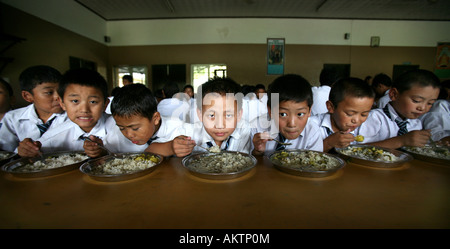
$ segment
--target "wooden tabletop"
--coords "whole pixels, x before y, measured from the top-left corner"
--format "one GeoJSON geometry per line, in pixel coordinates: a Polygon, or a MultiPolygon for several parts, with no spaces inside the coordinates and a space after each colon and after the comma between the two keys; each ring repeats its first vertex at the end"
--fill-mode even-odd
{"type": "Polygon", "coordinates": [[[181,158],[168,158],[150,174],[134,179],[121,182],[99,182],[76,170],[53,176],[37,178],[21,178],[2,172],[0,174],[0,228],[184,228],[222,228],[226,229],[253,228],[263,229],[276,228],[450,228],[450,166],[434,164],[415,159],[398,168],[390,169],[376,168],[350,163],[333,176],[322,178],[307,178],[288,174],[277,170],[266,157],[257,157],[258,163],[248,174],[240,178],[228,180],[206,180],[193,175],[181,165],[181,158]]]}

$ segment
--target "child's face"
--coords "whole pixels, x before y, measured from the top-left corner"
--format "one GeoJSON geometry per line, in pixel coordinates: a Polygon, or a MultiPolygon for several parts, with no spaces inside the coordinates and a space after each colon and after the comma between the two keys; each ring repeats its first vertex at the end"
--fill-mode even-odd
{"type": "Polygon", "coordinates": [[[374,100],[373,98],[365,97],[362,98],[347,96],[336,106],[335,106],[329,101],[326,102],[329,113],[331,113],[331,117],[332,127],[334,131],[340,131],[349,132],[354,130],[362,124],[367,119],[372,107],[374,100]]]}
{"type": "Polygon", "coordinates": [[[66,89],[61,104],[62,107],[66,112],[70,120],[77,124],[83,131],[87,132],[91,131],[101,117],[108,103],[104,101],[104,97],[101,91],[94,87],[78,85],[79,84],[69,84],[66,89]]]}
{"type": "Polygon", "coordinates": [[[308,105],[306,100],[302,102],[297,102],[289,100],[280,102],[278,107],[279,113],[277,116],[271,111],[271,108],[268,109],[272,119],[274,118],[275,123],[279,125],[279,130],[286,139],[292,140],[297,138],[301,133],[305,127],[308,119],[310,115],[310,108],[308,105]]]}
{"type": "Polygon", "coordinates": [[[57,93],[58,83],[50,83],[46,82],[48,83],[44,83],[38,84],[34,89],[33,87],[32,93],[26,91],[22,91],[22,95],[24,99],[28,102],[33,103],[39,116],[47,116],[53,113],[61,113],[62,111],[61,107],[59,103],[59,97],[57,93]]]}
{"type": "Polygon", "coordinates": [[[2,114],[6,112],[11,109],[12,100],[10,96],[9,97],[9,93],[7,90],[3,85],[4,84],[0,84],[0,114],[2,114]]]}
{"type": "Polygon", "coordinates": [[[119,128],[124,136],[135,144],[142,145],[146,144],[149,140],[155,133],[160,123],[161,118],[159,112],[155,112],[151,120],[146,117],[139,115],[133,115],[129,117],[123,117],[115,115],[114,117],[116,124],[119,128]]]}
{"type": "Polygon", "coordinates": [[[416,119],[429,111],[433,104],[437,100],[439,93],[439,88],[434,88],[431,86],[422,87],[418,86],[414,86],[409,90],[405,91],[400,94],[396,88],[392,88],[389,95],[392,101],[392,105],[401,118],[406,119],[416,119]]]}
{"type": "Polygon", "coordinates": [[[214,140],[217,145],[220,146],[222,142],[228,138],[234,131],[238,122],[240,121],[242,114],[242,110],[237,111],[237,104],[233,94],[226,96],[207,94],[203,100],[201,113],[197,108],[197,113],[199,117],[203,124],[206,131],[214,140]]]}

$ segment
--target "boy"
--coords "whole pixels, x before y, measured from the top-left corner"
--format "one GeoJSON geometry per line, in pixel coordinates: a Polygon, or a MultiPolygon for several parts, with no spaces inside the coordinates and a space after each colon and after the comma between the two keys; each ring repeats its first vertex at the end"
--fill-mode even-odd
{"type": "Polygon", "coordinates": [[[362,80],[357,78],[345,78],[337,81],[331,88],[329,99],[326,103],[328,113],[321,114],[311,117],[311,119],[315,124],[321,128],[321,136],[323,140],[323,151],[327,152],[336,147],[340,148],[347,146],[355,141],[355,137],[358,133],[358,128],[368,117],[374,102],[375,94],[370,85],[369,85],[362,80]]]}
{"type": "Polygon", "coordinates": [[[387,148],[396,149],[405,146],[424,146],[429,140],[431,135],[430,130],[422,130],[422,124],[419,117],[429,111],[431,107],[438,97],[440,88],[439,79],[430,71],[418,69],[406,72],[400,75],[393,83],[393,85],[389,92],[389,96],[391,100],[385,107],[372,110],[367,120],[361,125],[359,133],[365,137],[364,142],[374,145],[387,148]]]}
{"type": "Polygon", "coordinates": [[[136,151],[146,151],[167,156],[164,150],[150,149],[149,145],[153,143],[164,143],[173,140],[177,135],[176,130],[184,124],[179,118],[162,118],[157,109],[157,102],[150,89],[141,84],[132,84],[122,87],[120,92],[116,94],[111,104],[111,111],[116,124],[116,128],[120,132],[111,132],[106,136],[105,141],[106,146],[112,150],[125,152],[123,151],[131,152],[130,149],[136,151]],[[122,138],[125,138],[125,142],[122,138]]]}
{"type": "Polygon", "coordinates": [[[0,129],[2,125],[1,121],[6,113],[11,110],[13,105],[15,101],[15,96],[14,98],[13,90],[10,84],[1,78],[0,79],[0,129]]]}
{"type": "Polygon", "coordinates": [[[9,111],[5,115],[2,120],[3,124],[0,129],[0,150],[16,152],[20,142],[25,140],[29,142],[33,141],[41,137],[49,127],[58,125],[66,120],[66,116],[63,112],[59,103],[59,97],[57,93],[57,88],[61,78],[60,72],[49,66],[40,65],[27,68],[20,74],[19,79],[22,98],[31,104],[25,107],[9,111]]]}
{"type": "Polygon", "coordinates": [[[82,151],[84,148],[89,157],[96,157],[103,153],[102,149],[94,143],[89,141],[85,141],[84,137],[88,136],[95,141],[101,143],[101,139],[107,134],[107,127],[113,127],[114,123],[107,120],[109,116],[104,112],[108,103],[107,84],[106,80],[97,72],[89,69],[80,68],[67,71],[62,78],[58,90],[62,109],[66,111],[68,119],[60,125],[50,129],[38,140],[40,144],[23,144],[23,150],[29,155],[35,156],[39,154],[39,149],[43,152],[64,151],[82,151]]]}
{"type": "Polygon", "coordinates": [[[253,155],[267,155],[277,150],[290,149],[302,149],[319,151],[323,151],[323,144],[318,127],[309,121],[313,100],[311,86],[307,80],[298,75],[292,74],[277,77],[269,86],[268,91],[268,112],[271,119],[268,127],[268,131],[264,132],[261,128],[251,130],[253,134],[253,155]],[[291,143],[291,145],[282,145],[272,139],[276,139],[283,143],[291,143]],[[278,93],[278,99],[275,98],[278,93]]]}
{"type": "Polygon", "coordinates": [[[376,94],[375,101],[374,106],[375,104],[375,108],[383,108],[389,101],[390,103],[389,90],[392,85],[392,81],[390,77],[385,74],[381,73],[375,76],[372,81],[372,87],[376,94]]]}
{"type": "MultiPolygon", "coordinates": [[[[234,81],[228,78],[214,78],[198,87],[197,110],[197,116],[201,122],[192,123],[185,123],[177,133],[184,135],[177,137],[170,142],[171,146],[167,150],[170,155],[175,155],[179,157],[187,155],[193,152],[203,152],[212,148],[218,148],[229,151],[237,151],[250,154],[251,145],[250,134],[250,125],[242,119],[242,100],[243,96],[240,92],[240,86],[234,81]]],[[[156,144],[151,144],[149,148],[153,146],[163,146],[156,144]]]]}

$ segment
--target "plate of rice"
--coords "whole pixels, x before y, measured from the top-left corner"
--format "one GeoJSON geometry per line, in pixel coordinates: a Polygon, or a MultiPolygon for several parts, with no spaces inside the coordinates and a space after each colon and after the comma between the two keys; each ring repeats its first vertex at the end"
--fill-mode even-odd
{"type": "Polygon", "coordinates": [[[91,160],[80,166],[80,171],[85,174],[96,180],[109,182],[129,180],[146,175],[155,170],[157,166],[161,164],[163,160],[162,156],[156,154],[145,152],[140,153],[119,153],[114,155],[110,155],[91,160]]]}
{"type": "Polygon", "coordinates": [[[394,168],[402,166],[405,163],[413,159],[413,157],[407,153],[400,151],[376,146],[366,145],[352,145],[342,148],[335,148],[336,152],[340,154],[343,158],[351,161],[351,162],[367,166],[382,168],[394,168]]]}
{"type": "Polygon", "coordinates": [[[0,166],[5,164],[15,157],[18,154],[16,154],[12,152],[4,151],[0,151],[0,166]]]}
{"type": "Polygon", "coordinates": [[[219,152],[207,152],[190,155],[182,159],[182,165],[192,173],[192,174],[201,178],[222,180],[225,179],[231,179],[240,177],[248,173],[255,166],[257,161],[255,157],[246,153],[231,151],[223,151],[219,152]]]}
{"type": "Polygon", "coordinates": [[[403,150],[413,155],[414,158],[425,161],[435,163],[446,165],[450,165],[450,147],[446,146],[442,146],[436,145],[435,147],[428,145],[421,147],[402,147],[402,151],[403,150]]]}
{"type": "Polygon", "coordinates": [[[345,161],[338,157],[330,154],[315,151],[298,149],[296,150],[286,150],[276,151],[269,155],[269,159],[278,170],[289,174],[307,177],[312,177],[316,178],[329,176],[334,174],[346,165],[345,161]]]}
{"type": "Polygon", "coordinates": [[[42,157],[27,158],[23,158],[12,161],[6,164],[2,168],[2,170],[13,175],[21,177],[40,177],[54,175],[59,174],[78,168],[82,164],[90,158],[82,151],[76,151],[74,152],[64,152],[46,153],[42,154],[42,157]]]}

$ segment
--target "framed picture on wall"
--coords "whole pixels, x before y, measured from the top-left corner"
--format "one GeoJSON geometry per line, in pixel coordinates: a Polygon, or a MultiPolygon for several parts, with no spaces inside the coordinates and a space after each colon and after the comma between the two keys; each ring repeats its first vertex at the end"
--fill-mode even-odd
{"type": "Polygon", "coordinates": [[[267,41],[267,74],[270,75],[282,75],[284,72],[285,50],[285,39],[283,38],[268,38],[267,41]]]}

